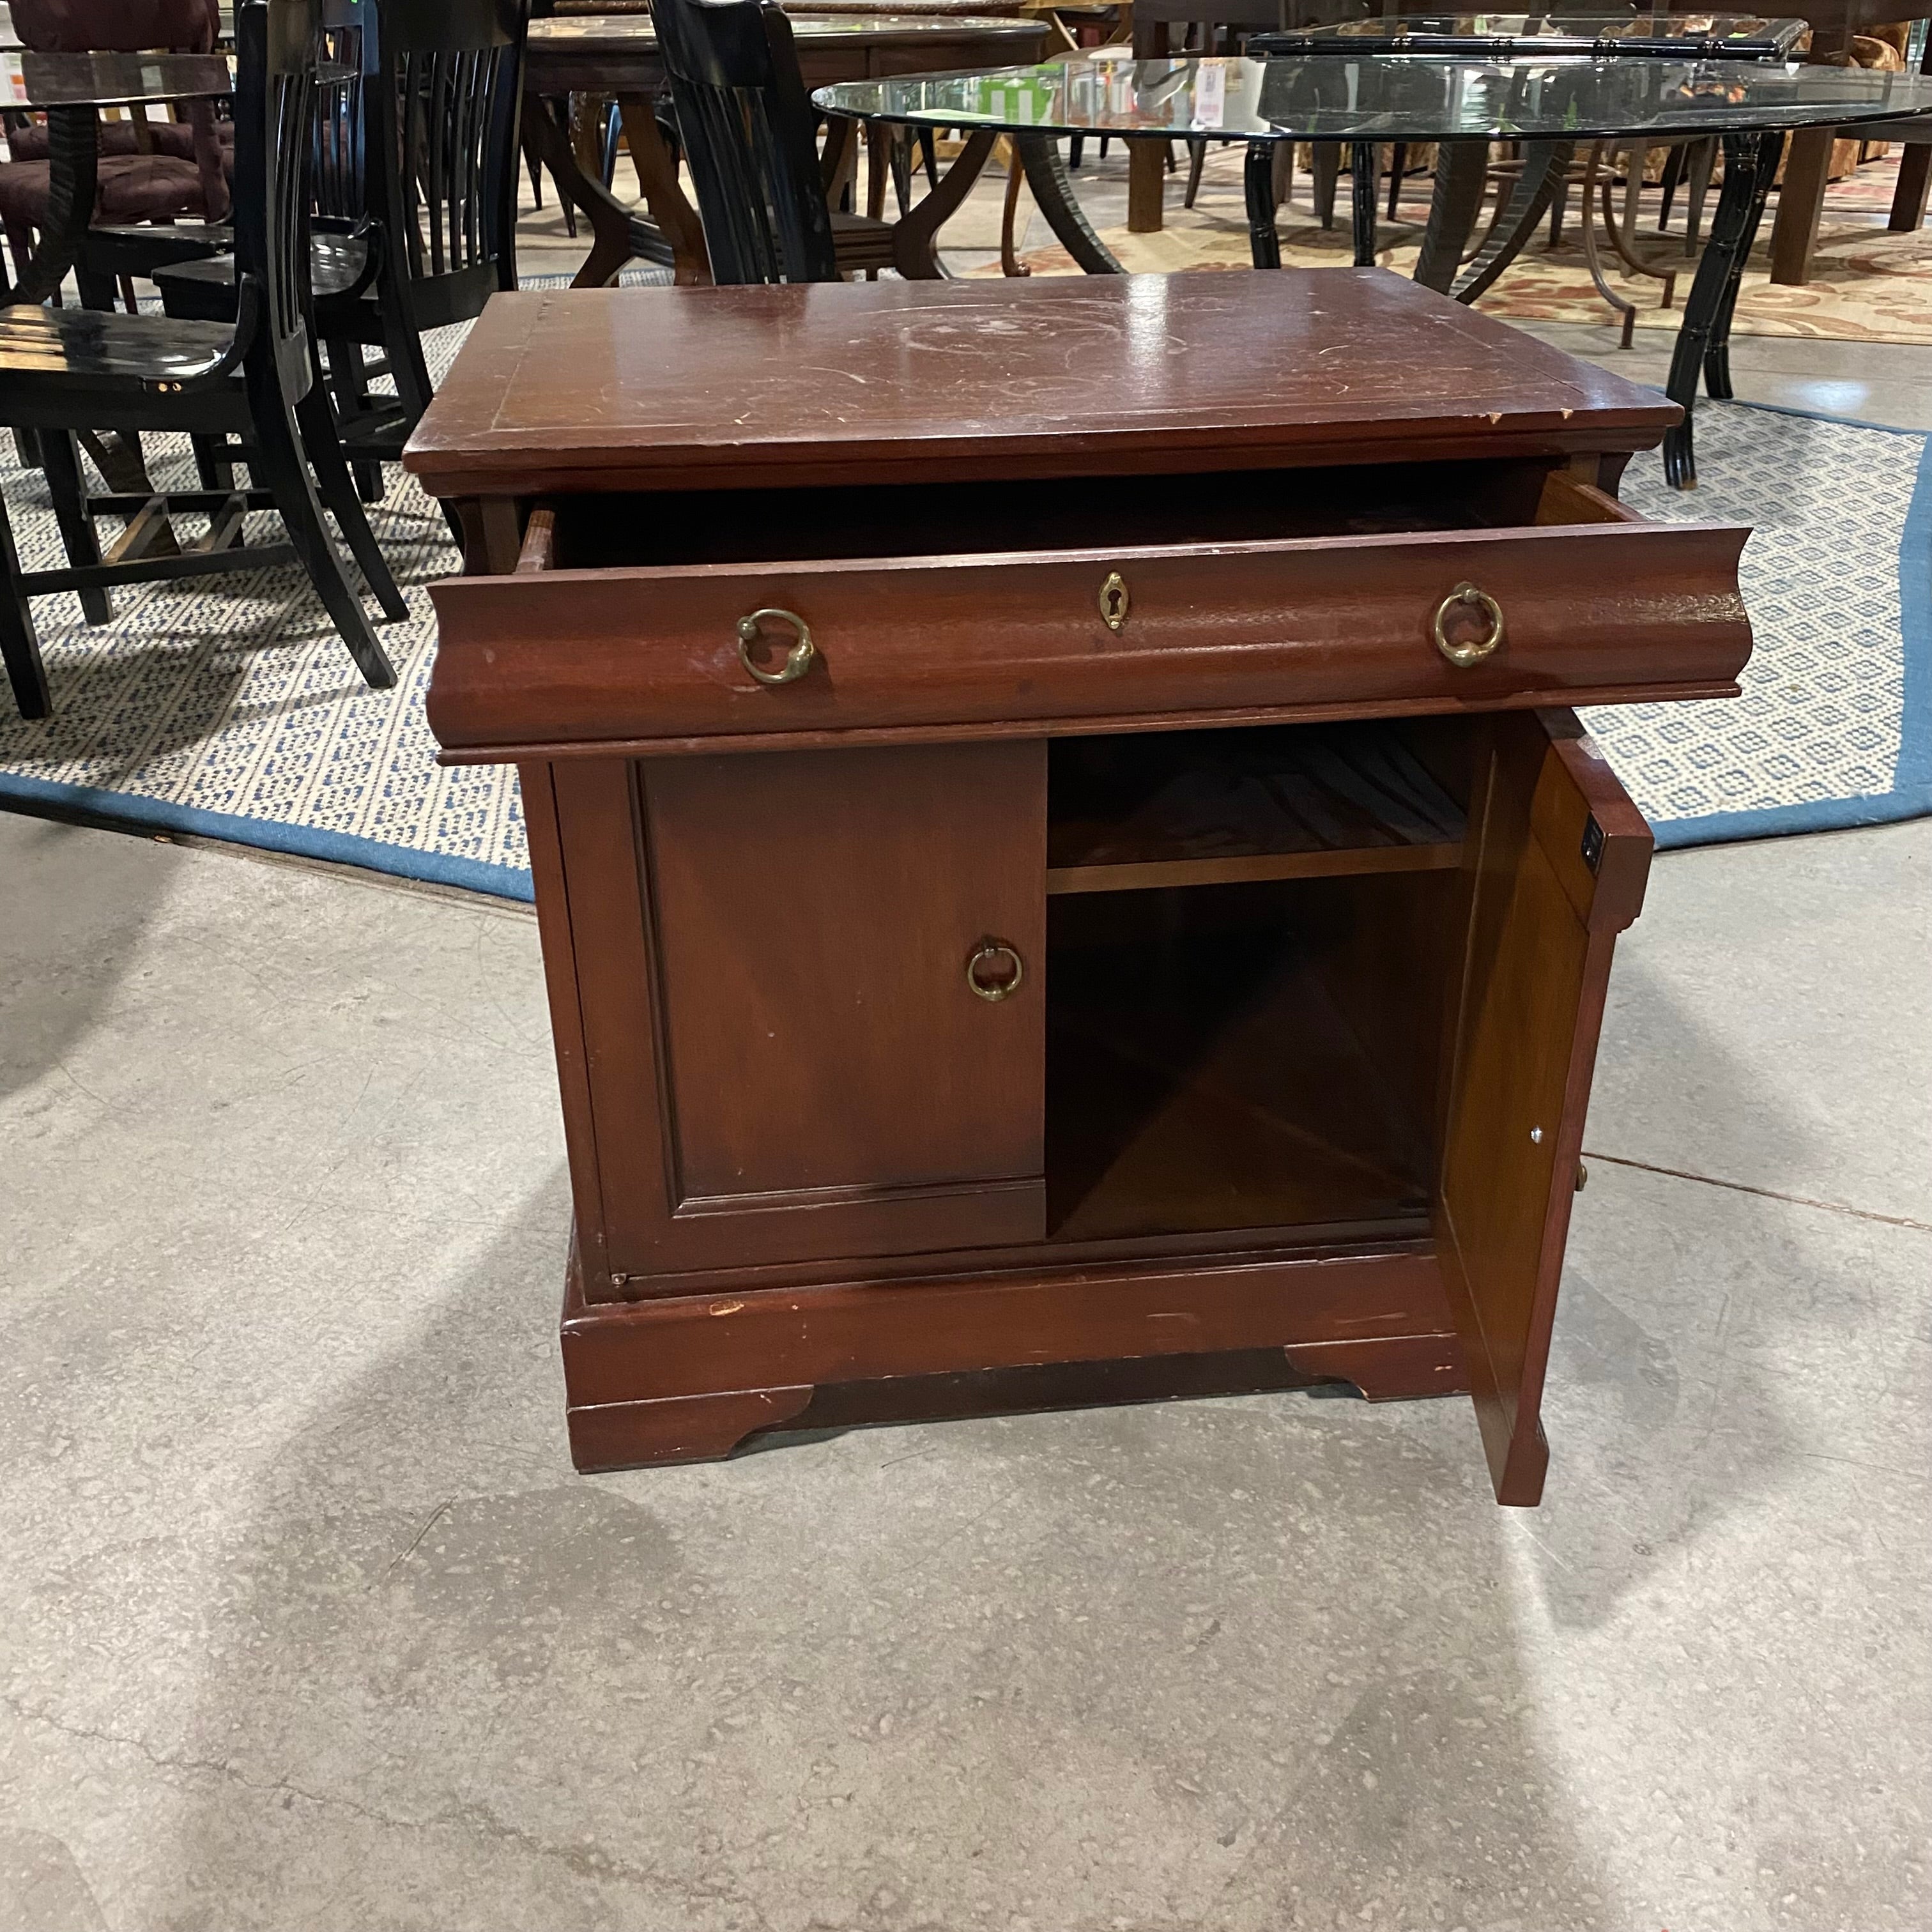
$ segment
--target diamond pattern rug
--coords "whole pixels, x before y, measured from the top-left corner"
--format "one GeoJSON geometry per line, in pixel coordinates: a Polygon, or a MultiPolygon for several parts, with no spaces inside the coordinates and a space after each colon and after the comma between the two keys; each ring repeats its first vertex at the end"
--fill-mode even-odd
{"type": "MultiPolygon", "coordinates": [[[[27,723],[0,702],[0,802],[81,811],[129,826],[200,834],[517,898],[532,895],[514,772],[494,767],[439,768],[422,710],[435,638],[426,586],[457,564],[440,514],[410,482],[392,471],[392,489],[373,519],[410,600],[410,619],[380,632],[400,675],[393,692],[367,689],[300,573],[283,568],[120,592],[112,623],[89,629],[70,596],[39,599],[35,606],[56,707],[51,719],[27,723]]],[[[1736,405],[1703,406],[1698,418],[1699,490],[1684,496],[1667,489],[1654,454],[1631,464],[1624,495],[1659,518],[1736,519],[1755,526],[1744,573],[1758,641],[1742,701],[1598,710],[1588,721],[1665,846],[1874,823],[1932,812],[1932,505],[1924,436],[1736,405]]],[[[7,461],[0,476],[25,562],[52,565],[60,546],[40,477],[7,461]]],[[[152,440],[157,477],[187,475],[187,454],[152,440]]]]}

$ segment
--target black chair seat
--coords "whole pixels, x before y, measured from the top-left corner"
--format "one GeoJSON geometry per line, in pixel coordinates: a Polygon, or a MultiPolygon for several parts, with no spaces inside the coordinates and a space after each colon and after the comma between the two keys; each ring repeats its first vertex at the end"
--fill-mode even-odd
{"type": "MultiPolygon", "coordinates": [[[[225,255],[185,261],[158,267],[152,274],[170,316],[198,318],[207,321],[232,321],[237,304],[233,256],[225,255]]],[[[369,250],[366,239],[358,236],[317,234],[311,238],[311,284],[317,303],[360,292],[369,280],[369,250]]]]}
{"type": "Polygon", "coordinates": [[[218,373],[229,355],[236,331],[232,318],[226,323],[16,304],[0,310],[0,376],[10,384],[41,374],[68,382],[80,380],[156,385],[199,382],[218,373]]]}

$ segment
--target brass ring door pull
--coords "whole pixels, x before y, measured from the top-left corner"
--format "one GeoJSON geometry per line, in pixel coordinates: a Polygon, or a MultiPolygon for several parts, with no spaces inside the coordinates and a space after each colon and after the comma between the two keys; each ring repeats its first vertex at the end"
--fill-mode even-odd
{"type": "Polygon", "coordinates": [[[982,940],[969,956],[965,968],[966,982],[975,995],[990,1002],[1003,1001],[1018,989],[1024,976],[1024,963],[1016,950],[1002,941],[990,939],[982,940]],[[990,981],[982,977],[982,968],[1004,959],[1010,964],[1010,976],[990,981]]]}
{"type": "Polygon", "coordinates": [[[1431,632],[1436,647],[1444,658],[1457,667],[1467,667],[1486,658],[1504,644],[1505,632],[1504,614],[1498,602],[1474,584],[1466,581],[1458,584],[1436,609],[1431,632]],[[1448,634],[1447,623],[1459,610],[1478,610],[1486,620],[1487,633],[1462,643],[1452,643],[1448,634]]]}
{"type": "Polygon", "coordinates": [[[740,658],[746,672],[760,684],[774,687],[790,682],[805,675],[815,655],[814,647],[808,626],[801,617],[788,610],[769,607],[758,609],[737,621],[736,631],[740,658]],[[754,658],[753,651],[760,638],[761,623],[768,620],[789,626],[796,632],[796,639],[778,668],[766,669],[754,658]]]}

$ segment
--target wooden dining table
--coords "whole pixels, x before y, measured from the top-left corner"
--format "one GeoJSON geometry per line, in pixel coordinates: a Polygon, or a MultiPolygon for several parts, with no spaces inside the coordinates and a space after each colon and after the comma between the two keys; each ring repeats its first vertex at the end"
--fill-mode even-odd
{"type": "MultiPolygon", "coordinates": [[[[703,284],[712,279],[700,224],[657,127],[652,102],[665,77],[654,28],[647,14],[629,12],[559,16],[531,22],[527,46],[523,112],[524,134],[565,196],[586,218],[594,239],[573,286],[606,286],[634,259],[671,267],[680,284],[703,284]],[[546,103],[575,94],[614,97],[645,202],[641,209],[626,203],[584,165],[570,136],[546,103]]],[[[920,0],[890,8],[848,0],[834,12],[825,0],[788,5],[801,71],[808,88],[844,82],[1023,63],[1038,58],[1050,32],[1044,21],[1018,12],[1022,0],[1000,0],[965,14],[962,0],[920,0]]],[[[936,235],[970,189],[992,143],[975,137],[927,194],[902,217],[897,247],[903,270],[937,275],[936,235]]],[[[851,134],[850,122],[835,122],[832,140],[842,144],[851,134]]]]}

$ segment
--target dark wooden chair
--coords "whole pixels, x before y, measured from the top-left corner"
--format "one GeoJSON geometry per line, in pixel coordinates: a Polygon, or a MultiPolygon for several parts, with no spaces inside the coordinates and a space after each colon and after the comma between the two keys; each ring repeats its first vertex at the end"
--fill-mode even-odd
{"type": "MultiPolygon", "coordinates": [[[[93,230],[74,267],[83,301],[100,308],[112,303],[116,278],[146,273],[154,263],[206,251],[205,227],[225,223],[229,212],[232,129],[218,124],[209,106],[190,105],[185,122],[136,120],[101,124],[93,230]]],[[[22,46],[47,52],[208,52],[214,46],[220,26],[218,0],[16,0],[10,12],[22,46]]],[[[47,129],[36,126],[20,129],[9,138],[10,161],[0,165],[0,218],[16,264],[25,266],[37,232],[48,225],[53,187],[47,129]]]]}
{"type": "MultiPolygon", "coordinates": [[[[316,335],[326,349],[342,440],[367,497],[381,494],[380,463],[395,461],[434,394],[421,332],[473,320],[494,291],[515,288],[514,233],[518,109],[530,0],[328,0],[328,24],[342,39],[338,56],[360,73],[358,82],[318,96],[313,269],[316,335]],[[371,390],[370,379],[388,376],[394,394],[371,390]]],[[[154,275],[170,315],[223,320],[235,313],[234,260],[215,258],[160,268],[154,275]]]]}
{"type": "Polygon", "coordinates": [[[30,612],[32,596],[300,560],[368,682],[386,687],[395,680],[325,520],[317,486],[387,615],[399,619],[406,610],[356,498],[326,399],[313,382],[314,352],[308,334],[308,175],[320,21],[319,0],[248,0],[237,11],[236,260],[239,291],[236,320],[226,324],[16,304],[0,310],[0,424],[38,431],[70,562],[65,568],[23,572],[0,504],[0,650],[22,715],[47,716],[52,701],[30,612]],[[252,488],[83,496],[72,433],[107,425],[212,438],[249,466],[252,488]],[[193,544],[160,555],[152,540],[175,513],[206,514],[207,532],[193,544]],[[246,512],[272,508],[284,520],[286,542],[250,544],[244,536],[246,512]],[[104,556],[93,524],[103,514],[123,519],[124,530],[104,556]]]}
{"type": "Polygon", "coordinates": [[[831,210],[826,190],[843,160],[842,132],[820,163],[813,110],[800,73],[790,23],[777,7],[754,0],[654,0],[652,14],[716,283],[834,281],[844,272],[893,266],[892,229],[884,220],[831,210]]]}

